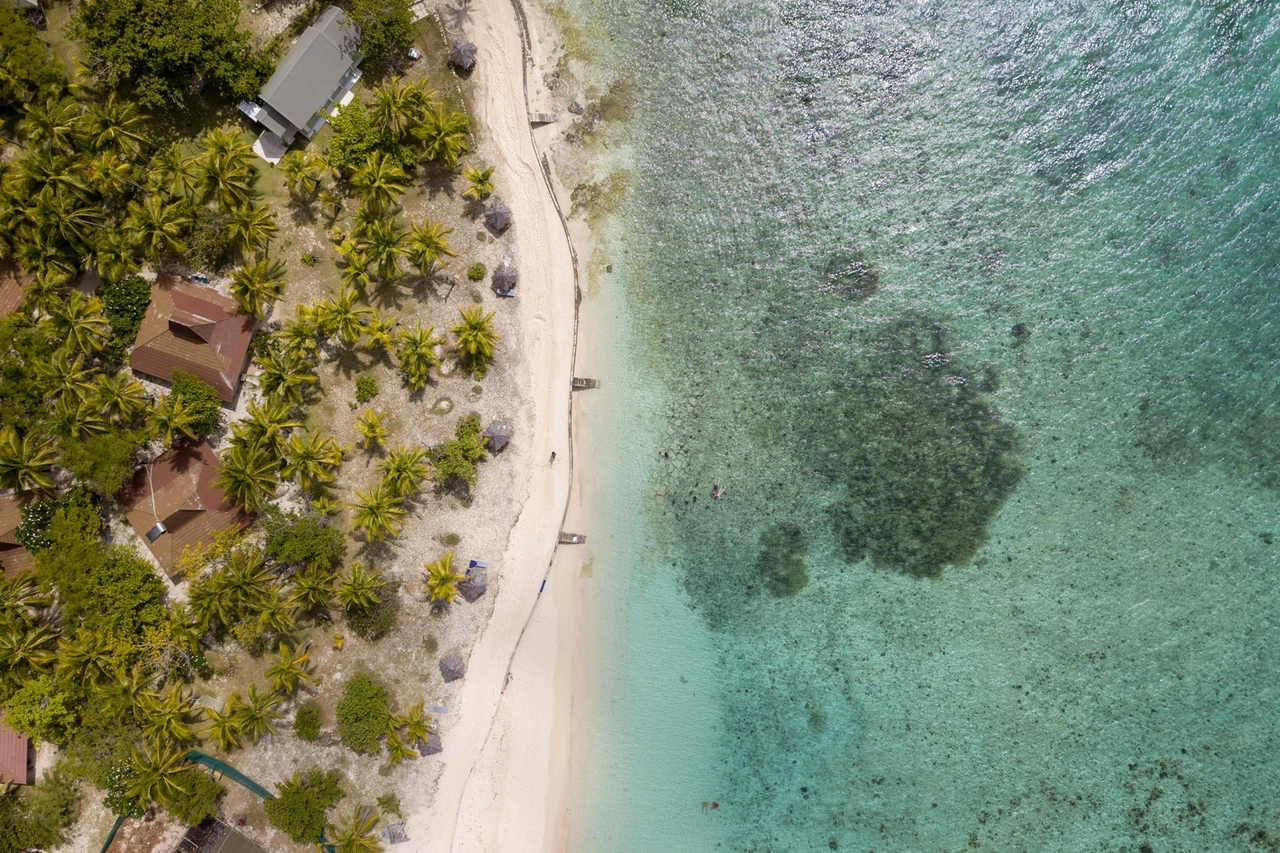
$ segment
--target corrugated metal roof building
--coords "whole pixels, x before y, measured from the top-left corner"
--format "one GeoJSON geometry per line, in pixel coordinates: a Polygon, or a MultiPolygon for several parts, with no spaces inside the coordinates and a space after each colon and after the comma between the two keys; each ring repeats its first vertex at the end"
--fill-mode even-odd
{"type": "Polygon", "coordinates": [[[28,494],[11,494],[0,495],[0,566],[6,579],[11,579],[23,571],[34,570],[33,555],[16,540],[16,530],[21,522],[21,509],[32,497],[28,494]]]}
{"type": "Polygon", "coordinates": [[[246,527],[251,517],[228,499],[224,491],[213,483],[219,475],[218,459],[208,442],[178,444],[136,471],[132,479],[115,497],[123,508],[130,523],[146,542],[148,547],[171,578],[175,576],[174,562],[186,547],[207,543],[215,533],[233,526],[246,527]]]}
{"type": "Polygon", "coordinates": [[[239,313],[235,302],[215,290],[178,279],[162,277],[153,288],[152,299],[142,322],[130,362],[133,369],[166,382],[170,381],[172,370],[178,369],[191,373],[215,388],[224,403],[233,404],[247,363],[254,326],[253,316],[239,313]]]}
{"type": "Polygon", "coordinates": [[[0,712],[0,784],[10,783],[21,785],[31,784],[30,772],[30,745],[26,736],[3,724],[3,712],[0,712]]]}

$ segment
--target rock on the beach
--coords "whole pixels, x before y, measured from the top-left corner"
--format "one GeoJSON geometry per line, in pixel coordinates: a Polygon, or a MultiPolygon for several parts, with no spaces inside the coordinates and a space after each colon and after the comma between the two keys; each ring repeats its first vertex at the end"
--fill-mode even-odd
{"type": "Polygon", "coordinates": [[[445,682],[451,682],[459,679],[463,677],[466,671],[466,666],[461,656],[455,653],[442,659],[439,664],[441,673],[445,682]]]}
{"type": "Polygon", "coordinates": [[[431,734],[428,738],[425,745],[420,751],[423,756],[441,753],[443,749],[441,737],[435,734],[431,734]]]}
{"type": "Polygon", "coordinates": [[[449,62],[463,71],[469,71],[473,69],[476,59],[477,49],[474,44],[459,38],[454,40],[449,51],[449,62]]]}
{"type": "Polygon", "coordinates": [[[487,227],[495,233],[502,233],[510,227],[512,219],[511,210],[499,199],[495,197],[484,215],[484,220],[487,227]]]}
{"type": "Polygon", "coordinates": [[[584,110],[581,104],[575,100],[570,103],[567,108],[570,113],[577,115],[583,114],[584,110]]]}
{"type": "Polygon", "coordinates": [[[484,572],[477,572],[458,583],[458,590],[465,600],[470,603],[473,603],[485,594],[487,590],[487,584],[484,572]]]}

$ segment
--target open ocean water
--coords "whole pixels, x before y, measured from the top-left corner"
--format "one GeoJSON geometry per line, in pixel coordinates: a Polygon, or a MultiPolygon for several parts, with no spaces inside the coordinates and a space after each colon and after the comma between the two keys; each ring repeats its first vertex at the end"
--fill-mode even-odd
{"type": "Polygon", "coordinates": [[[633,190],[606,227],[586,301],[603,388],[580,396],[591,460],[587,496],[600,517],[583,586],[592,648],[576,750],[571,849],[578,853],[677,851],[1280,851],[1280,327],[1280,6],[1268,0],[1076,0],[1072,2],[825,0],[574,0],[563,8],[633,100],[622,130],[633,190]]]}

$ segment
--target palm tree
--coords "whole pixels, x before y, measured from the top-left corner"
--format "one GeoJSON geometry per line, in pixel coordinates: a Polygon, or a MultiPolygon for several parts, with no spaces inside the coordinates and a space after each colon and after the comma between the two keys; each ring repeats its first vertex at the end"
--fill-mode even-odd
{"type": "Polygon", "coordinates": [[[192,439],[198,438],[199,434],[195,428],[198,416],[194,409],[187,405],[182,396],[169,393],[162,397],[153,410],[149,424],[152,437],[163,438],[165,445],[171,445],[176,437],[180,434],[192,439]]]}
{"type": "Polygon", "coordinates": [[[314,431],[305,438],[297,432],[291,435],[285,447],[284,455],[285,463],[281,474],[286,478],[296,478],[301,489],[305,492],[309,491],[315,482],[332,482],[341,463],[344,450],[333,438],[314,431]]]}
{"type": "Polygon", "coordinates": [[[103,229],[96,234],[92,244],[92,260],[100,276],[108,282],[116,282],[129,275],[139,271],[141,266],[136,259],[128,236],[123,232],[112,229],[103,229]]]}
{"type": "Polygon", "coordinates": [[[325,300],[317,305],[317,319],[322,330],[328,337],[336,333],[344,343],[350,346],[358,342],[363,332],[364,322],[371,316],[371,308],[356,305],[358,296],[355,290],[347,288],[337,300],[325,300]]]}
{"type": "Polygon", "coordinates": [[[266,671],[266,676],[275,691],[291,696],[299,683],[312,680],[307,664],[309,657],[309,643],[292,649],[282,642],[276,656],[266,671]]]}
{"type": "Polygon", "coordinates": [[[47,672],[52,669],[55,659],[54,645],[57,639],[57,633],[47,625],[29,626],[10,624],[0,632],[0,676],[4,683],[15,689],[22,686],[33,674],[47,672]]]}
{"type": "Polygon", "coordinates": [[[221,712],[209,707],[202,709],[210,722],[205,732],[223,751],[229,752],[239,747],[244,729],[237,711],[240,704],[238,693],[233,692],[227,699],[221,712]]]}
{"type": "Polygon", "coordinates": [[[369,109],[369,119],[374,128],[397,143],[408,133],[411,126],[423,116],[429,102],[437,93],[425,90],[425,81],[405,83],[398,77],[393,77],[390,81],[374,89],[372,103],[369,109]]]}
{"type": "Polygon", "coordinates": [[[324,161],[309,152],[294,150],[285,154],[279,165],[286,180],[287,188],[291,194],[300,188],[306,193],[314,192],[321,184],[320,172],[324,165],[324,161]]]}
{"type": "Polygon", "coordinates": [[[469,117],[464,113],[452,111],[442,103],[436,103],[434,108],[425,113],[422,124],[413,131],[422,141],[424,146],[424,157],[440,166],[451,169],[456,166],[459,155],[467,149],[471,125],[469,117]]]}
{"type": "Polygon", "coordinates": [[[383,848],[374,831],[380,814],[367,808],[355,806],[350,822],[343,819],[335,829],[334,836],[331,840],[334,847],[334,853],[381,853],[383,848]]]}
{"type": "Polygon", "coordinates": [[[375,309],[372,313],[371,318],[364,328],[367,348],[371,350],[380,350],[384,352],[390,351],[394,344],[394,332],[398,321],[393,316],[380,317],[375,309]]]}
{"type": "Polygon", "coordinates": [[[82,118],[80,130],[91,147],[96,150],[113,150],[132,158],[140,158],[148,141],[142,130],[149,117],[140,114],[131,102],[117,100],[113,91],[104,103],[90,104],[82,118]]]}
{"type": "Polygon", "coordinates": [[[143,710],[143,697],[147,692],[147,685],[153,678],[136,666],[126,671],[121,665],[117,665],[110,679],[94,695],[101,700],[104,709],[114,717],[140,723],[143,710]]]}
{"type": "Polygon", "coordinates": [[[54,600],[50,591],[39,584],[33,572],[29,571],[22,571],[11,578],[0,577],[0,619],[16,618],[30,622],[36,618],[39,611],[50,606],[54,600]]]}
{"type": "Polygon", "coordinates": [[[26,105],[24,118],[18,124],[18,132],[31,146],[70,151],[74,148],[81,120],[80,107],[72,98],[59,99],[49,98],[40,103],[34,103],[26,105]]]}
{"type": "Polygon", "coordinates": [[[36,362],[35,370],[41,389],[50,400],[59,401],[70,398],[77,403],[91,396],[93,387],[92,381],[93,371],[84,365],[84,355],[76,355],[73,359],[67,349],[61,349],[48,362],[36,362]]]}
{"type": "Polygon", "coordinates": [[[425,222],[412,224],[405,253],[411,263],[424,276],[428,275],[436,264],[444,265],[443,257],[453,257],[457,254],[452,251],[444,237],[452,232],[452,228],[443,228],[440,222],[429,223],[425,222]]]}
{"type": "Polygon", "coordinates": [[[308,501],[309,508],[314,512],[323,516],[331,516],[340,510],[341,504],[330,494],[323,490],[318,490],[318,492],[310,497],[308,501]]]}
{"type": "Polygon", "coordinates": [[[388,435],[388,430],[381,424],[386,416],[386,412],[377,412],[371,408],[366,408],[358,417],[355,423],[355,428],[362,440],[362,445],[365,450],[369,450],[376,446],[384,446],[388,435]]]}
{"type": "Polygon", "coordinates": [[[30,280],[23,285],[26,306],[34,312],[38,311],[48,315],[60,304],[63,298],[63,293],[71,282],[71,276],[64,271],[56,269],[47,269],[38,273],[30,280]]]}
{"type": "Polygon", "coordinates": [[[492,327],[493,312],[484,315],[481,306],[477,305],[460,311],[461,321],[451,329],[455,337],[455,346],[464,359],[467,368],[478,378],[482,378],[493,355],[499,337],[492,327]]]}
{"type": "Polygon", "coordinates": [[[304,400],[306,385],[318,382],[318,378],[311,370],[310,366],[301,358],[279,352],[273,351],[263,360],[258,378],[259,387],[268,398],[280,400],[292,406],[301,406],[304,400]]]}
{"type": "Polygon", "coordinates": [[[207,577],[191,582],[188,593],[188,605],[201,629],[207,630],[215,624],[226,626],[233,623],[233,603],[229,594],[229,576],[226,571],[219,569],[207,577]]]}
{"type": "Polygon", "coordinates": [[[381,601],[381,593],[386,584],[380,572],[365,570],[359,561],[352,563],[349,569],[339,579],[334,596],[346,611],[368,609],[381,601]]]}
{"type": "Polygon", "coordinates": [[[260,318],[264,317],[271,303],[281,295],[284,285],[285,265],[282,261],[264,258],[242,266],[232,274],[231,291],[242,311],[260,318]]]}
{"type": "Polygon", "coordinates": [[[293,594],[302,610],[312,613],[326,613],[332,605],[335,589],[332,573],[322,565],[309,564],[293,575],[294,587],[293,594]]]}
{"type": "Polygon", "coordinates": [[[220,473],[214,484],[225,491],[228,497],[240,504],[249,512],[256,513],[274,496],[278,481],[279,460],[262,449],[236,445],[227,452],[222,461],[220,473]]]}
{"type": "Polygon", "coordinates": [[[338,193],[327,190],[323,190],[318,195],[318,199],[324,208],[329,220],[331,226],[341,212],[344,201],[343,196],[338,193]]]}
{"type": "Polygon", "coordinates": [[[266,564],[263,553],[255,549],[241,549],[233,552],[225,568],[226,576],[224,589],[233,607],[241,611],[252,611],[260,608],[269,595],[272,584],[272,573],[266,564]]]}
{"type": "Polygon", "coordinates": [[[45,424],[51,430],[60,437],[81,437],[104,434],[110,430],[110,422],[91,401],[74,399],[68,396],[64,396],[56,401],[45,424]]]}
{"type": "Polygon", "coordinates": [[[339,270],[343,277],[343,286],[347,289],[356,289],[362,291],[373,281],[369,269],[371,262],[366,250],[366,243],[349,238],[337,247],[339,258],[339,270]]]}
{"type": "Polygon", "coordinates": [[[52,479],[44,472],[57,461],[58,455],[54,440],[41,435],[34,430],[29,430],[20,438],[12,425],[0,429],[0,488],[13,488],[18,491],[52,491],[54,487],[52,479]]]}
{"type": "Polygon", "coordinates": [[[425,460],[427,454],[422,448],[396,447],[390,451],[378,467],[381,478],[381,483],[390,492],[398,498],[402,498],[418,490],[420,483],[431,476],[431,469],[425,460]]]}
{"type": "Polygon", "coordinates": [[[365,252],[370,262],[374,265],[378,278],[387,283],[392,282],[403,274],[398,263],[399,257],[405,253],[404,245],[408,233],[397,226],[395,219],[383,219],[365,232],[365,252]]]}
{"type": "Polygon", "coordinates": [[[201,138],[206,154],[216,157],[227,157],[234,161],[248,163],[253,155],[252,146],[239,131],[224,127],[218,127],[209,131],[201,138]]]}
{"type": "Polygon", "coordinates": [[[263,631],[270,631],[281,636],[289,636],[296,626],[297,605],[293,598],[284,594],[283,589],[278,583],[268,587],[264,595],[257,604],[258,614],[258,624],[263,631]]]}
{"type": "Polygon", "coordinates": [[[147,180],[148,187],[154,192],[161,192],[173,198],[180,198],[194,192],[196,182],[195,159],[184,154],[181,143],[175,142],[153,157],[150,162],[147,180]]]}
{"type": "Polygon", "coordinates": [[[453,603],[458,595],[457,584],[464,580],[464,576],[456,573],[452,567],[453,551],[443,553],[437,561],[426,563],[427,578],[425,590],[429,595],[432,602],[453,603]]]}
{"type": "Polygon", "coordinates": [[[131,201],[128,206],[128,214],[123,226],[132,243],[149,260],[156,260],[162,252],[167,251],[177,254],[185,253],[186,247],[179,237],[184,227],[189,223],[189,218],[182,212],[182,205],[178,202],[165,203],[160,196],[153,194],[146,197],[142,203],[131,201]]]}
{"type": "Polygon", "coordinates": [[[66,345],[82,353],[91,354],[101,349],[111,332],[110,323],[105,316],[103,302],[97,297],[87,297],[82,293],[73,290],[61,305],[55,306],[51,314],[51,321],[56,334],[65,341],[66,345]]]}
{"type": "Polygon", "coordinates": [[[352,522],[357,528],[365,532],[366,536],[373,541],[380,541],[388,536],[397,536],[399,531],[398,523],[408,513],[401,505],[399,498],[381,484],[369,491],[355,490],[356,501],[347,505],[353,510],[352,522]]]}
{"type": "Polygon", "coordinates": [[[245,256],[255,249],[265,248],[278,233],[274,212],[264,205],[245,204],[231,210],[226,219],[226,234],[245,256]]]}
{"type": "Polygon", "coordinates": [[[248,404],[247,417],[233,424],[233,441],[241,443],[251,448],[264,450],[273,457],[279,458],[286,442],[285,433],[302,425],[301,421],[296,420],[291,416],[292,406],[278,400],[269,400],[266,404],[253,401],[248,404]]]}
{"type": "Polygon", "coordinates": [[[157,741],[148,745],[142,755],[135,749],[130,763],[136,774],[128,786],[128,794],[142,804],[170,800],[178,794],[188,793],[174,777],[187,768],[187,748],[177,743],[157,741]]]}
{"type": "Polygon", "coordinates": [[[279,344],[280,349],[288,358],[309,359],[316,355],[318,348],[318,326],[314,312],[310,306],[296,305],[296,318],[285,322],[284,326],[273,337],[279,344]]]}
{"type": "Polygon", "coordinates": [[[146,409],[147,403],[145,388],[127,370],[114,374],[101,373],[95,377],[92,398],[94,402],[106,416],[117,422],[131,422],[146,409]]]}
{"type": "Polygon", "coordinates": [[[385,742],[389,752],[387,762],[388,766],[392,767],[396,766],[404,760],[418,757],[418,753],[402,739],[397,731],[391,730],[387,735],[385,742]]]}
{"type": "Polygon", "coordinates": [[[169,743],[189,741],[194,738],[194,734],[187,720],[193,709],[194,705],[191,695],[183,692],[181,684],[174,683],[162,694],[145,693],[142,700],[143,716],[142,733],[157,743],[169,743]]]}
{"type": "Polygon", "coordinates": [[[264,734],[275,732],[274,721],[280,719],[283,715],[273,709],[284,700],[278,694],[272,693],[259,694],[256,684],[250,684],[247,701],[239,700],[235,713],[243,730],[255,744],[264,734]]]}
{"type": "Polygon", "coordinates": [[[494,192],[494,186],[491,179],[495,167],[489,167],[482,170],[470,165],[463,168],[462,176],[468,181],[468,187],[462,192],[463,196],[480,202],[494,192]]]}
{"type": "Polygon", "coordinates": [[[363,203],[374,209],[385,210],[393,206],[400,195],[408,188],[409,178],[402,168],[388,155],[376,150],[353,174],[350,180],[354,193],[363,203]]]}
{"type": "Polygon", "coordinates": [[[410,745],[415,745],[420,742],[428,741],[431,718],[425,715],[423,709],[424,703],[420,700],[409,712],[403,721],[406,732],[406,739],[410,745]]]}
{"type": "Polygon", "coordinates": [[[96,684],[111,676],[111,665],[114,649],[113,639],[105,630],[80,628],[73,641],[63,637],[58,644],[56,671],[58,675],[79,684],[96,684]]]}

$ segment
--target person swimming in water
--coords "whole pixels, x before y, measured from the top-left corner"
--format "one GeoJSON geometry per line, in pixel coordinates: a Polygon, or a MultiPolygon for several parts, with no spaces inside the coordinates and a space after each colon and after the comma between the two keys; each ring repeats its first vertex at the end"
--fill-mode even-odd
{"type": "Polygon", "coordinates": [[[724,490],[721,486],[718,480],[716,480],[711,491],[711,497],[718,500],[724,493],[724,490]]]}

